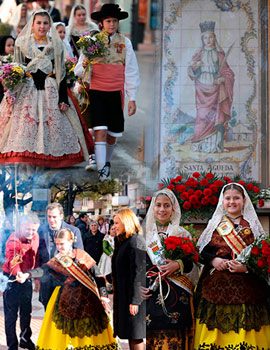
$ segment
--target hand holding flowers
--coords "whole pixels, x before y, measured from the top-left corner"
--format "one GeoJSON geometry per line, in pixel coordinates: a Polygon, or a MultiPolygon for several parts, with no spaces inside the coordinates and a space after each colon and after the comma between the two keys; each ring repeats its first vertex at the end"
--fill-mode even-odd
{"type": "Polygon", "coordinates": [[[247,267],[247,269],[264,279],[270,284],[270,238],[268,237],[266,238],[262,238],[255,240],[255,242],[242,251],[240,255],[235,259],[247,267]]]}
{"type": "Polygon", "coordinates": [[[173,261],[177,260],[181,260],[190,261],[196,263],[198,263],[199,258],[199,254],[197,249],[193,241],[186,237],[170,236],[162,240],[163,254],[166,259],[173,260],[173,261]]]}
{"type": "Polygon", "coordinates": [[[93,64],[95,58],[102,57],[105,55],[106,51],[106,43],[108,42],[108,38],[107,33],[103,31],[103,32],[92,35],[89,34],[91,33],[85,33],[77,42],[78,46],[82,49],[82,52],[89,61],[89,62],[93,64]]]}
{"type": "Polygon", "coordinates": [[[81,49],[83,54],[84,54],[85,58],[83,62],[84,72],[83,81],[90,84],[92,68],[91,70],[92,64],[98,63],[98,59],[104,57],[107,50],[106,45],[108,42],[108,38],[107,34],[104,30],[103,32],[92,35],[90,33],[86,33],[76,42],[81,49]]]}
{"type": "Polygon", "coordinates": [[[0,79],[5,89],[11,92],[15,92],[16,88],[18,87],[21,82],[22,84],[25,75],[25,71],[23,67],[20,65],[16,63],[8,63],[0,66],[0,79]]]}

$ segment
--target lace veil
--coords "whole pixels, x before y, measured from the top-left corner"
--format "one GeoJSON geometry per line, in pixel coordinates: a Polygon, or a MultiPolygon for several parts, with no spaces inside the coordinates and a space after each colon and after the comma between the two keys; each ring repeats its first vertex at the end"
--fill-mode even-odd
{"type": "MultiPolygon", "coordinates": [[[[12,15],[9,21],[9,24],[16,28],[19,24],[21,19],[21,12],[22,6],[26,6],[26,4],[20,3],[16,8],[16,9],[12,15]]],[[[26,21],[28,22],[30,18],[29,13],[29,11],[26,11],[26,21]]]]}
{"type": "Polygon", "coordinates": [[[202,233],[198,241],[198,245],[201,252],[206,245],[210,242],[213,233],[220,222],[225,212],[224,211],[223,203],[224,191],[225,188],[233,184],[235,184],[243,189],[246,201],[243,210],[243,216],[244,220],[248,221],[255,238],[257,238],[260,236],[266,236],[263,228],[259,220],[255,210],[246,190],[243,186],[238,183],[231,183],[224,186],[221,192],[217,206],[217,207],[213,215],[204,231],[202,233]]]}
{"type": "MultiPolygon", "coordinates": [[[[154,197],[152,199],[146,218],[146,245],[148,246],[151,242],[154,236],[157,231],[156,221],[154,215],[154,209],[155,203],[157,196],[162,195],[166,195],[170,200],[173,206],[173,212],[171,218],[170,217],[171,222],[167,229],[167,234],[170,236],[178,236],[191,238],[191,234],[186,230],[182,227],[178,225],[180,225],[181,214],[181,210],[178,202],[173,192],[170,189],[166,188],[155,193],[154,197]]],[[[189,273],[185,274],[193,284],[194,286],[197,284],[199,273],[197,266],[194,265],[192,271],[189,273]]]]}
{"type": "Polygon", "coordinates": [[[16,11],[17,5],[15,0],[4,0],[0,6],[0,21],[3,23],[8,23],[13,13],[16,11]]]}
{"type": "Polygon", "coordinates": [[[73,27],[76,22],[74,15],[77,8],[78,7],[83,8],[86,12],[86,23],[90,24],[89,25],[89,31],[91,31],[95,30],[99,31],[99,29],[97,25],[90,19],[87,9],[83,4],[77,4],[75,5],[74,5],[71,11],[69,20],[68,25],[66,28],[66,35],[68,40],[70,41],[70,38],[73,27]]]}
{"type": "Polygon", "coordinates": [[[56,29],[53,25],[53,22],[49,14],[46,10],[42,9],[38,9],[32,13],[31,17],[29,21],[22,30],[18,36],[15,43],[14,60],[16,62],[21,63],[25,62],[23,57],[31,58],[31,62],[27,66],[27,71],[35,73],[39,69],[46,74],[51,73],[52,69],[52,65],[51,60],[54,60],[55,69],[55,73],[57,85],[59,85],[65,76],[65,72],[64,49],[63,44],[60,38],[56,29]],[[32,31],[32,27],[34,20],[35,16],[41,13],[45,13],[49,16],[50,20],[50,24],[51,30],[47,34],[48,44],[42,53],[37,47],[35,43],[32,31]]]}
{"type": "MultiPolygon", "coordinates": [[[[64,40],[62,40],[63,43],[65,47],[66,51],[65,57],[66,56],[68,56],[72,58],[74,57],[70,44],[67,38],[67,34],[66,33],[64,40]]],[[[53,25],[57,31],[57,27],[60,25],[64,27],[66,31],[66,27],[65,23],[61,22],[54,22],[53,25]]],[[[51,34],[51,29],[50,31],[50,36],[51,34]]]]}
{"type": "Polygon", "coordinates": [[[183,228],[179,226],[181,217],[181,210],[178,202],[174,194],[170,189],[166,188],[155,193],[154,197],[152,199],[146,218],[146,242],[151,242],[153,236],[155,231],[156,231],[156,223],[155,225],[156,220],[154,215],[154,211],[155,203],[157,196],[161,195],[165,195],[169,198],[171,202],[173,207],[173,211],[172,215],[170,219],[171,222],[168,228],[168,232],[169,231],[171,235],[178,235],[182,233],[183,236],[190,237],[190,235],[188,231],[187,231],[183,228]]]}

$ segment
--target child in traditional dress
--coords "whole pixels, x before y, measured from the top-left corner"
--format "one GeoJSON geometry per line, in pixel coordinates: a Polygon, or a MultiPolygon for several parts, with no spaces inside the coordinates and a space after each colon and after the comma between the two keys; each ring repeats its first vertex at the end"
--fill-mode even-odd
{"type": "Polygon", "coordinates": [[[58,252],[55,257],[40,268],[28,272],[23,274],[19,273],[16,280],[23,282],[30,277],[41,277],[45,274],[51,273],[63,285],[56,287],[52,295],[48,304],[37,343],[37,348],[45,350],[55,350],[71,348],[74,349],[100,349],[113,350],[117,349],[117,344],[112,332],[108,314],[109,310],[108,301],[104,278],[102,277],[94,261],[85,251],[78,249],[72,249],[72,245],[74,241],[74,235],[69,229],[63,228],[58,231],[55,236],[55,241],[58,252]]]}
{"type": "MultiPolygon", "coordinates": [[[[91,126],[94,130],[95,144],[95,157],[99,180],[104,181],[110,177],[111,158],[114,150],[117,138],[122,136],[124,129],[124,119],[123,110],[124,106],[125,90],[129,98],[128,109],[128,115],[131,116],[135,114],[136,110],[136,95],[139,84],[139,74],[137,62],[130,40],[118,32],[119,21],[128,17],[128,13],[121,10],[117,4],[104,4],[100,11],[91,13],[91,18],[100,22],[103,31],[107,33],[108,37],[108,41],[106,45],[107,51],[104,57],[98,59],[96,63],[91,66],[93,67],[89,89],[90,112],[91,118],[91,126]]],[[[84,55],[81,55],[75,70],[76,75],[83,76],[83,67],[84,55]]],[[[87,170],[94,168],[91,162],[86,168],[87,170]]]]}
{"type": "Polygon", "coordinates": [[[196,290],[196,328],[194,349],[245,349],[270,349],[270,322],[269,289],[266,282],[250,271],[236,259],[238,254],[256,239],[265,237],[264,231],[260,223],[252,203],[244,187],[237,183],[230,183],[223,187],[216,210],[206,228],[202,233],[198,241],[202,261],[205,265],[196,290]]]}

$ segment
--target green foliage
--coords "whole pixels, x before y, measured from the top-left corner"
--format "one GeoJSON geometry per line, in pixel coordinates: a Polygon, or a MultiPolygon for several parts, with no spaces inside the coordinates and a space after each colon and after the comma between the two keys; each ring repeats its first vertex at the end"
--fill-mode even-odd
{"type": "Polygon", "coordinates": [[[200,230],[196,230],[195,226],[193,225],[195,224],[188,224],[190,225],[185,225],[183,226],[184,228],[185,229],[191,234],[193,241],[197,241],[201,233],[200,230]]]}
{"type": "Polygon", "coordinates": [[[122,187],[119,183],[114,180],[114,179],[106,181],[102,183],[89,183],[89,181],[81,178],[76,183],[67,177],[63,181],[63,178],[59,179],[60,184],[54,183],[52,187],[52,201],[57,201],[62,204],[66,216],[72,214],[68,212],[68,203],[70,204],[69,207],[72,208],[76,197],[83,198],[90,198],[93,200],[98,200],[105,196],[109,194],[113,195],[115,193],[121,191],[122,187]]]}
{"type": "Polygon", "coordinates": [[[8,24],[0,22],[0,35],[10,35],[10,34],[12,30],[12,26],[8,24]]]}

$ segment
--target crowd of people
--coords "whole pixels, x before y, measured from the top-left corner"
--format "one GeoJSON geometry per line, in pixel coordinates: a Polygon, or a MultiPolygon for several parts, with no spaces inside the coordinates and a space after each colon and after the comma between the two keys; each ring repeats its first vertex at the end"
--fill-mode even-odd
{"type": "Polygon", "coordinates": [[[138,321],[143,322],[145,316],[144,303],[140,295],[140,286],[144,284],[145,249],[141,226],[135,214],[128,208],[118,210],[114,215],[110,227],[104,234],[99,231],[106,223],[102,216],[98,217],[100,223],[89,219],[85,213],[79,216],[73,226],[64,221],[63,207],[58,203],[50,203],[46,210],[46,222],[41,224],[37,215],[32,212],[19,218],[19,229],[15,232],[11,229],[5,245],[5,257],[2,274],[9,280],[3,294],[6,338],[9,350],[21,348],[32,349],[63,349],[69,346],[79,350],[83,347],[106,349],[118,349],[117,337],[129,340],[130,349],[138,350],[143,349],[143,338],[145,338],[145,327],[133,332],[138,321]],[[34,281],[35,291],[39,291],[39,301],[44,305],[45,315],[36,346],[31,339],[32,332],[30,326],[32,306],[32,281],[34,281]],[[107,288],[114,293],[113,311],[114,327],[112,323],[107,288]],[[16,334],[16,322],[19,311],[21,332],[19,341],[16,334]],[[126,304],[123,308],[122,288],[129,291],[129,295],[125,295],[126,304]],[[108,259],[103,258],[100,265],[99,260],[104,253],[108,259]],[[122,325],[122,315],[127,317],[122,325]],[[127,244],[128,249],[119,248],[127,244]]]}
{"type": "Polygon", "coordinates": [[[213,349],[270,349],[270,309],[269,286],[253,269],[248,268],[244,261],[238,261],[239,254],[254,243],[267,237],[245,188],[238,183],[229,183],[223,187],[215,212],[200,236],[197,244],[201,267],[189,259],[188,252],[184,256],[168,259],[162,254],[161,242],[167,238],[177,237],[184,241],[192,240],[191,234],[180,225],[181,209],[174,193],[168,187],[158,191],[153,197],[145,219],[144,234],[139,219],[128,207],[118,210],[113,216],[112,222],[101,216],[95,221],[82,212],[76,220],[72,215],[69,219],[70,225],[64,221],[63,209],[59,203],[52,203],[47,206],[47,221],[42,226],[34,213],[20,219],[21,229],[7,237],[3,270],[8,280],[8,286],[4,293],[4,308],[7,343],[10,350],[17,349],[18,345],[15,329],[18,310],[20,310],[21,326],[20,347],[34,349],[30,329],[32,285],[29,281],[32,277],[46,312],[37,344],[37,349],[61,349],[60,345],[72,345],[75,349],[90,345],[100,349],[117,349],[117,337],[129,340],[130,349],[139,350],[144,348],[143,340],[146,336],[146,349],[178,349],[182,350],[213,349]],[[108,293],[113,291],[113,326],[110,322],[108,293]]]}
{"type": "Polygon", "coordinates": [[[1,57],[12,55],[12,61],[25,69],[24,78],[21,83],[9,90],[1,83],[0,96],[1,100],[0,109],[0,164],[25,164],[34,166],[59,168],[67,167],[87,161],[86,170],[98,170],[98,180],[103,181],[111,178],[111,162],[117,138],[122,137],[124,130],[124,102],[126,93],[129,99],[128,106],[128,115],[133,116],[136,111],[136,95],[139,85],[139,74],[137,61],[130,40],[118,31],[119,21],[128,17],[128,13],[115,4],[104,4],[99,10],[92,13],[90,18],[84,5],[80,4],[74,5],[68,17],[61,21],[60,12],[55,8],[51,7],[48,0],[27,1],[17,5],[15,1],[5,0],[0,7],[0,12],[3,16],[2,21],[10,24],[13,28],[9,36],[0,37],[1,57]],[[77,41],[84,35],[93,36],[100,32],[105,34],[103,56],[91,60],[91,74],[88,80],[84,80],[85,71],[89,68],[84,65],[86,52],[81,49],[77,41]],[[74,79],[66,81],[66,61],[74,57],[78,62],[74,70],[74,79]],[[81,102],[82,95],[88,108],[84,108],[81,102]]]}
{"type": "MultiPolygon", "coordinates": [[[[42,224],[34,212],[20,218],[16,231],[8,219],[3,224],[1,234],[1,255],[3,263],[3,275],[8,281],[3,293],[6,337],[8,350],[18,350],[18,346],[29,350],[92,349],[118,349],[117,338],[128,339],[130,350],[143,350],[145,337],[148,350],[254,349],[263,350],[270,349],[270,304],[268,283],[235,258],[246,248],[266,236],[252,203],[244,187],[236,182],[223,186],[215,212],[197,242],[202,268],[186,257],[170,259],[158,254],[166,238],[175,237],[187,240],[192,238],[189,232],[180,225],[181,209],[174,193],[167,188],[158,191],[153,197],[146,216],[144,234],[138,217],[128,208],[118,210],[111,220],[100,216],[93,220],[85,213],[80,213],[76,219],[72,214],[65,220],[62,206],[58,203],[48,204],[46,211],[46,222],[42,224]],[[46,312],[36,346],[31,339],[32,281],[46,312]],[[113,291],[113,320],[112,324],[108,295],[113,291]],[[20,316],[20,338],[15,334],[18,311],[20,316]]],[[[116,4],[106,3],[89,16],[83,4],[76,4],[62,19],[58,10],[50,5],[48,0],[24,1],[19,4],[14,0],[4,0],[0,8],[0,20],[12,26],[11,33],[0,38],[0,56],[20,65],[25,71],[24,79],[15,91],[9,91],[0,83],[0,164],[23,164],[41,167],[61,168],[88,161],[87,170],[97,169],[99,181],[110,179],[112,158],[117,138],[122,136],[124,129],[124,97],[129,96],[128,113],[130,117],[136,113],[136,95],[139,84],[138,66],[130,40],[118,32],[119,23],[129,15],[116,4]],[[78,43],[82,35],[94,37],[98,32],[106,37],[104,56],[91,63],[90,79],[85,80],[88,59],[78,43]],[[66,80],[66,61],[69,56],[77,62],[74,71],[76,82],[66,80]],[[87,108],[82,108],[76,92],[84,91],[87,108]]],[[[215,49],[215,60],[219,57],[217,43],[213,32],[203,34],[203,48],[189,68],[189,78],[202,77],[198,64],[199,59],[205,58],[211,50],[215,49]]],[[[222,147],[211,134],[207,144],[194,139],[201,148],[222,147]]],[[[227,71],[231,86],[234,80],[228,66],[227,71]]]]}

